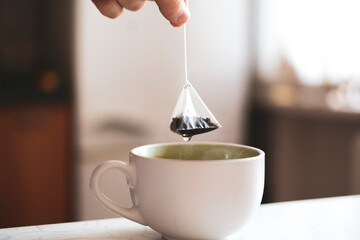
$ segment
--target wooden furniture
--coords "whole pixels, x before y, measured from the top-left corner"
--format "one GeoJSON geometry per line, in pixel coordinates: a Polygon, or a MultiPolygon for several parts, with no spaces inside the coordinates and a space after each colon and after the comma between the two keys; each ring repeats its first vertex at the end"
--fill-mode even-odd
{"type": "Polygon", "coordinates": [[[72,169],[71,165],[72,127],[71,121],[72,101],[72,8],[73,1],[69,0],[0,0],[0,195],[0,227],[8,227],[60,222],[71,220],[71,181],[72,169]]]}
{"type": "Polygon", "coordinates": [[[71,165],[70,161],[71,157],[70,138],[71,121],[68,107],[62,103],[54,103],[50,104],[30,104],[22,106],[0,106],[0,165],[0,213],[0,227],[8,227],[50,223],[67,221],[69,219],[70,195],[71,165]]]}
{"type": "Polygon", "coordinates": [[[250,144],[263,149],[266,153],[266,173],[264,202],[271,202],[295,200],[312,198],[327,197],[360,193],[360,114],[296,108],[258,105],[253,109],[250,121],[251,125],[249,133],[250,144]]]}

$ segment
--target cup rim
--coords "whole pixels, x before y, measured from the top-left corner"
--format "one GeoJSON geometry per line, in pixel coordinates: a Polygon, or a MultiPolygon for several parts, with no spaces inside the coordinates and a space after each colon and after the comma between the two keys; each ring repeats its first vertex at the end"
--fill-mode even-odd
{"type": "Polygon", "coordinates": [[[261,159],[265,157],[265,153],[261,149],[246,145],[242,144],[223,142],[201,141],[197,141],[199,142],[170,142],[162,143],[148,144],[135,147],[134,148],[130,150],[130,156],[138,157],[138,158],[150,160],[155,161],[164,161],[168,162],[169,160],[172,162],[176,161],[179,162],[185,162],[190,163],[195,162],[199,163],[200,162],[209,163],[234,162],[238,162],[253,161],[259,159],[261,159]],[[157,158],[145,156],[140,155],[135,153],[136,149],[147,147],[172,146],[170,145],[221,145],[225,146],[244,147],[258,152],[259,154],[255,156],[236,159],[229,159],[207,160],[186,160],[182,159],[162,158],[157,158]]]}

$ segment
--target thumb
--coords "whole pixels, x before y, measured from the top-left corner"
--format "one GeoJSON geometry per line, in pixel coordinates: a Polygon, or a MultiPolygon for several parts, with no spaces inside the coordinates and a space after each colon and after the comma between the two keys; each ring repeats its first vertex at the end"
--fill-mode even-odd
{"type": "Polygon", "coordinates": [[[157,5],[158,5],[160,11],[165,18],[170,21],[170,22],[174,27],[178,27],[186,23],[190,16],[190,14],[189,10],[187,6],[187,0],[155,0],[157,5]]]}

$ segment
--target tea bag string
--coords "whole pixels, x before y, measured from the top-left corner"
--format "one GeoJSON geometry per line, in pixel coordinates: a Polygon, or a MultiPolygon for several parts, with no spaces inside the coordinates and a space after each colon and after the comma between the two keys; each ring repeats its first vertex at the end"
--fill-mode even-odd
{"type": "Polygon", "coordinates": [[[186,24],[184,24],[184,29],[183,27],[184,31],[183,33],[184,37],[184,64],[185,80],[185,86],[190,86],[190,83],[188,79],[187,58],[187,43],[186,24]]]}

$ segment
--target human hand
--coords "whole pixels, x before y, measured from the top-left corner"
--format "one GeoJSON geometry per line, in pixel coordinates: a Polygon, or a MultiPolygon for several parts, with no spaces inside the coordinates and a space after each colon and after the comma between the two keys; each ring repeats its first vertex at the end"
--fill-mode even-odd
{"type": "MultiPolygon", "coordinates": [[[[187,22],[190,16],[189,10],[187,6],[188,0],[151,0],[155,1],[158,6],[160,11],[165,18],[175,27],[179,27],[187,22]]],[[[136,11],[142,8],[146,0],[92,0],[92,1],[103,15],[110,18],[116,18],[122,14],[123,8],[127,9],[131,11],[136,11]]]]}

